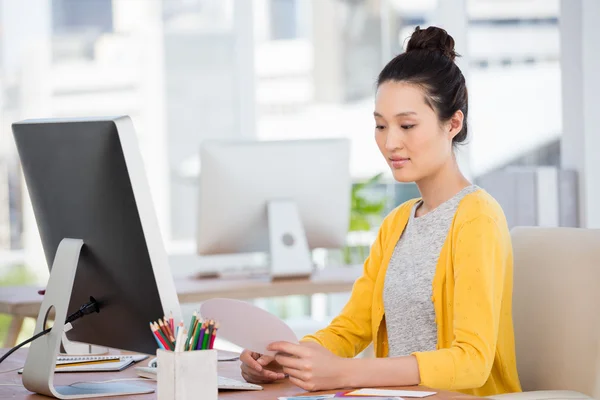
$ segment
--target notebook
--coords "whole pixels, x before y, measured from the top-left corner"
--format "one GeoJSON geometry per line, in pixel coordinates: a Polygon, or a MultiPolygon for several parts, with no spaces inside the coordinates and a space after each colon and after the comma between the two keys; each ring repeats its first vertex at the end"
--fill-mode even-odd
{"type": "MultiPolygon", "coordinates": [[[[148,355],[125,355],[89,356],[68,356],[58,356],[55,371],[56,373],[89,372],[117,372],[122,370],[135,363],[148,358],[148,355]]],[[[22,373],[22,369],[17,372],[22,373]]]]}

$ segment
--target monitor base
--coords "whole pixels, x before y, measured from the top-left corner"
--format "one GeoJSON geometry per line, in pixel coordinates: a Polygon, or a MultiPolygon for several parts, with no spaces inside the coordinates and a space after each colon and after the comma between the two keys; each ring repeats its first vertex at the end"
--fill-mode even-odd
{"type": "Polygon", "coordinates": [[[75,399],[97,397],[101,397],[125,395],[146,394],[155,392],[153,388],[115,382],[101,383],[85,382],[87,383],[79,383],[68,386],[57,386],[53,389],[60,395],[56,398],[63,399],[75,399]]]}
{"type": "Polygon", "coordinates": [[[60,345],[65,331],[71,328],[71,324],[63,324],[66,319],[75,276],[83,243],[82,239],[72,239],[66,238],[61,241],[57,249],[44,297],[38,316],[34,333],[36,334],[44,330],[50,311],[54,310],[54,325],[49,333],[32,342],[28,354],[24,368],[22,380],[25,388],[33,392],[60,399],[77,399],[82,398],[152,393],[154,389],[130,385],[117,384],[117,385],[87,383],[70,386],[54,386],[53,380],[60,345]]]}
{"type": "Polygon", "coordinates": [[[305,278],[311,275],[314,269],[308,244],[305,232],[297,205],[293,200],[275,200],[268,203],[268,219],[270,254],[270,275],[273,280],[289,279],[298,277],[305,278]]]}

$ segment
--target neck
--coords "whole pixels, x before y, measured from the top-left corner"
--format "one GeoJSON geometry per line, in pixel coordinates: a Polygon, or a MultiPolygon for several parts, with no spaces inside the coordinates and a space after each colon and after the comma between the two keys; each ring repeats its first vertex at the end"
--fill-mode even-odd
{"type": "Polygon", "coordinates": [[[421,195],[423,203],[420,208],[423,214],[428,212],[436,208],[440,205],[454,196],[463,189],[471,184],[462,174],[455,157],[452,157],[447,164],[438,170],[436,174],[420,180],[416,183],[421,195]]]}

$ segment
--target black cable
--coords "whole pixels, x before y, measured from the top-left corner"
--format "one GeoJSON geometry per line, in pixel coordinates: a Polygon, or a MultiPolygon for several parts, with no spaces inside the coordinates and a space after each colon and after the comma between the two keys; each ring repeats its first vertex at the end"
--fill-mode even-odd
{"type": "Polygon", "coordinates": [[[40,337],[45,335],[50,332],[52,328],[49,328],[41,332],[26,340],[14,347],[1,357],[0,358],[0,363],[1,363],[13,353],[21,347],[39,338],[40,337]]]}
{"type": "MultiPolygon", "coordinates": [[[[100,308],[98,302],[94,298],[90,296],[90,302],[86,303],[80,307],[80,309],[67,317],[66,319],[65,324],[70,323],[82,317],[91,313],[95,312],[99,313],[100,308]]],[[[52,328],[47,328],[30,338],[22,342],[14,347],[5,354],[0,357],[0,364],[13,353],[20,348],[25,345],[49,333],[52,328]]]]}

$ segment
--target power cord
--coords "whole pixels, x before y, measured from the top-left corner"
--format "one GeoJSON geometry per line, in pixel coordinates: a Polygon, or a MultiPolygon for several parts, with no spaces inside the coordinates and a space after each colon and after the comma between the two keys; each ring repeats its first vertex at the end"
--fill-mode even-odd
{"type": "MultiPolygon", "coordinates": [[[[90,297],[90,302],[86,303],[81,306],[79,310],[70,315],[66,319],[65,324],[73,322],[78,319],[84,316],[95,312],[99,313],[100,309],[99,304],[91,295],[90,297]]],[[[39,333],[24,341],[19,344],[0,357],[0,364],[13,353],[20,348],[25,345],[49,333],[52,328],[47,328],[39,333]]]]}

